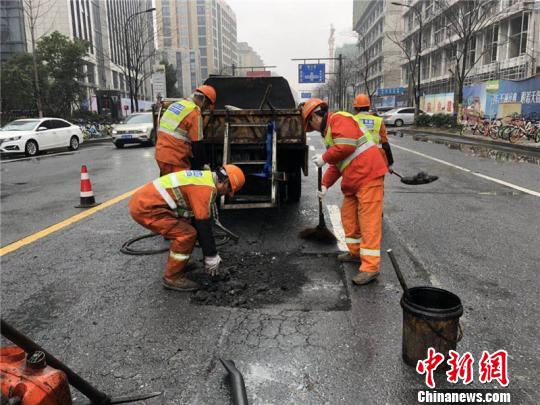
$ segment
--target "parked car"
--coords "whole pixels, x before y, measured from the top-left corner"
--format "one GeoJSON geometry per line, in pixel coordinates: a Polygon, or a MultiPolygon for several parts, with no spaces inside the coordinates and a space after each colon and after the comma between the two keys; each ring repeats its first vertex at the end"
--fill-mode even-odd
{"type": "Polygon", "coordinates": [[[378,109],[377,107],[375,113],[379,116],[383,116],[381,115],[393,109],[395,108],[393,107],[379,107],[378,109]]]}
{"type": "Polygon", "coordinates": [[[72,150],[77,150],[83,141],[83,135],[79,127],[65,120],[57,118],[40,118],[36,119],[20,119],[10,122],[0,129],[0,153],[8,154],[24,153],[28,156],[35,156],[41,151],[58,148],[66,147],[72,150]]]}
{"type": "MultiPolygon", "coordinates": [[[[409,125],[414,124],[414,107],[404,107],[402,108],[396,108],[389,111],[381,115],[386,126],[387,125],[395,125],[396,127],[400,127],[404,125],[409,125]]],[[[419,110],[420,114],[427,114],[423,111],[419,110]]],[[[428,113],[429,116],[433,114],[428,113]]]]}
{"type": "Polygon", "coordinates": [[[156,139],[156,134],[153,128],[153,116],[151,112],[147,112],[143,113],[135,113],[130,115],[120,124],[113,125],[112,134],[113,142],[117,148],[122,148],[127,144],[143,144],[149,146],[155,145],[156,139]]]}

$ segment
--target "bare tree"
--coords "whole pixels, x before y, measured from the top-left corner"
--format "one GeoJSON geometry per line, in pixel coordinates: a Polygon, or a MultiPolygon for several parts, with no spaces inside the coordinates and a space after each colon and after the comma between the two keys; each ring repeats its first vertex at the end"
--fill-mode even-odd
{"type": "Polygon", "coordinates": [[[409,89],[409,95],[412,96],[412,101],[415,107],[415,120],[417,119],[420,101],[420,87],[419,83],[420,63],[420,35],[416,33],[403,39],[397,32],[390,32],[386,34],[387,38],[399,48],[405,61],[404,65],[409,89]]]}
{"type": "Polygon", "coordinates": [[[486,29],[496,22],[505,12],[497,9],[501,2],[493,0],[483,0],[455,2],[451,0],[440,0],[435,2],[446,19],[446,35],[448,39],[447,54],[451,55],[451,66],[449,70],[453,76],[455,85],[454,98],[454,104],[461,112],[463,100],[463,88],[466,80],[475,66],[484,56],[488,52],[492,50],[491,44],[481,47],[477,46],[478,39],[485,34],[486,29]]]}
{"type": "Polygon", "coordinates": [[[357,43],[359,51],[358,66],[357,70],[358,78],[358,87],[362,89],[368,96],[371,102],[376,91],[376,87],[374,82],[370,82],[371,70],[369,51],[369,44],[367,39],[365,35],[360,35],[358,38],[358,43],[357,43]]]}
{"type": "Polygon", "coordinates": [[[26,24],[30,33],[33,67],[33,71],[34,77],[33,81],[34,91],[34,96],[39,117],[43,117],[43,104],[41,91],[37,57],[36,52],[36,45],[37,41],[36,34],[36,29],[42,17],[50,11],[55,4],[55,1],[49,0],[22,0],[23,10],[26,24]]]}

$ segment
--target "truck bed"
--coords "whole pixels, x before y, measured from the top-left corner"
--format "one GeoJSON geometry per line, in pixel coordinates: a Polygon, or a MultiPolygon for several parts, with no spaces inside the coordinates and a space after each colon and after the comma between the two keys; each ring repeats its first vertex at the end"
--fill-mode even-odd
{"type": "Polygon", "coordinates": [[[215,110],[204,114],[204,128],[205,139],[211,143],[222,143],[227,121],[230,125],[242,125],[229,130],[232,143],[243,144],[258,144],[266,142],[266,129],[264,126],[260,127],[251,127],[247,125],[264,125],[275,120],[277,127],[277,140],[278,144],[294,144],[305,145],[306,141],[306,136],[302,126],[302,118],[298,109],[279,109],[273,110],[244,109],[231,111],[223,110],[215,110]]]}

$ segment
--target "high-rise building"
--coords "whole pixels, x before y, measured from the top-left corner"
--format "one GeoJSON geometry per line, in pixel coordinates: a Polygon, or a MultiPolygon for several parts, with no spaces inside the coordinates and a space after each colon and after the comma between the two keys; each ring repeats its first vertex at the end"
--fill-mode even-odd
{"type": "Polygon", "coordinates": [[[26,41],[24,25],[24,16],[22,0],[2,0],[0,3],[0,63],[3,63],[16,53],[26,51],[26,41]]]}
{"type": "MultiPolygon", "coordinates": [[[[401,78],[401,70],[399,61],[400,49],[390,38],[394,37],[399,38],[401,31],[402,24],[400,7],[387,0],[353,0],[353,29],[358,33],[359,61],[359,69],[365,74],[370,95],[381,89],[395,88],[400,86],[401,78]]],[[[359,92],[369,93],[363,79],[359,85],[359,92]]]]}
{"type": "MultiPolygon", "coordinates": [[[[264,63],[260,56],[253,49],[247,42],[238,42],[238,66],[243,68],[252,67],[260,67],[264,66],[264,63]]],[[[241,75],[245,75],[247,70],[241,69],[238,74],[241,75]]]]}
{"type": "MultiPolygon", "coordinates": [[[[125,32],[128,31],[128,41],[134,41],[130,36],[134,30],[145,35],[133,35],[147,40],[145,47],[144,71],[139,77],[149,75],[153,64],[154,43],[153,17],[151,13],[144,13],[132,19],[126,29],[126,21],[132,14],[152,8],[152,0],[50,0],[52,1],[35,2],[35,6],[42,5],[39,13],[33,12],[37,17],[35,24],[35,34],[36,41],[41,37],[57,31],[71,39],[79,38],[88,42],[89,46],[84,69],[85,76],[84,83],[87,89],[87,99],[82,106],[96,111],[98,91],[112,91],[119,103],[130,106],[126,100],[129,95],[128,82],[126,72],[127,63],[125,41],[125,32]]],[[[149,108],[152,98],[150,79],[144,77],[138,98],[140,109],[149,108]]],[[[31,51],[31,39],[29,23],[25,21],[25,36],[28,50],[31,51]]]]}
{"type": "MultiPolygon", "coordinates": [[[[540,73],[540,48],[537,43],[540,33],[540,11],[532,0],[500,0],[492,3],[492,8],[481,11],[483,20],[487,23],[477,24],[481,29],[473,33],[470,48],[466,57],[466,69],[470,70],[464,84],[496,79],[505,79],[514,80],[527,78],[540,73]]],[[[407,41],[414,43],[413,39],[420,29],[420,20],[418,16],[422,15],[421,82],[422,94],[432,94],[455,91],[452,70],[455,64],[455,53],[456,47],[452,46],[458,39],[458,35],[452,33],[453,26],[449,22],[449,13],[462,13],[470,6],[466,0],[458,0],[450,2],[424,1],[409,1],[408,7],[403,7],[402,16],[404,23],[404,44],[408,45],[407,41]]],[[[403,83],[407,84],[406,66],[403,66],[403,83]]]]}
{"type": "Polygon", "coordinates": [[[211,74],[231,74],[233,64],[238,64],[236,17],[233,11],[224,0],[156,0],[156,6],[158,13],[158,46],[163,56],[177,68],[177,85],[182,91],[184,95],[188,94],[211,74]]]}

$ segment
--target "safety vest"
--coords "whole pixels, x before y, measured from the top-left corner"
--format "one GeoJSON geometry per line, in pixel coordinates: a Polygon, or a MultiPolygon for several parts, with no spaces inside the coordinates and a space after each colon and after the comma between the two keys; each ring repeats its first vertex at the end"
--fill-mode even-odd
{"type": "Polygon", "coordinates": [[[346,117],[352,118],[358,125],[364,135],[358,139],[344,138],[339,138],[333,139],[330,124],[328,126],[324,140],[326,147],[329,148],[335,145],[349,145],[357,147],[355,151],[345,159],[337,163],[336,166],[342,174],[345,169],[354,159],[371,147],[375,145],[371,134],[367,129],[361,120],[352,114],[342,111],[334,113],[346,117]]]}
{"type": "Polygon", "coordinates": [[[381,141],[380,130],[383,122],[382,118],[360,112],[361,113],[355,114],[355,118],[363,122],[364,125],[370,133],[374,142],[377,146],[381,147],[381,141]]]}
{"type": "MultiPolygon", "coordinates": [[[[171,209],[177,211],[180,217],[189,218],[193,216],[193,213],[190,207],[185,200],[180,190],[181,186],[195,185],[202,186],[208,186],[215,189],[215,184],[212,172],[207,170],[203,171],[193,170],[183,170],[185,171],[176,172],[163,176],[153,181],[153,185],[171,209]],[[167,190],[171,190],[172,194],[175,196],[176,200],[171,197],[167,190]]],[[[213,203],[213,200],[208,203],[213,203]]]]}
{"type": "MultiPolygon", "coordinates": [[[[159,131],[167,134],[186,142],[191,143],[191,139],[187,135],[187,131],[179,128],[178,127],[183,120],[194,110],[199,110],[199,107],[191,100],[182,99],[170,105],[161,118],[159,124],[159,131]]],[[[203,138],[201,133],[202,129],[199,125],[199,139],[203,138]]]]}

